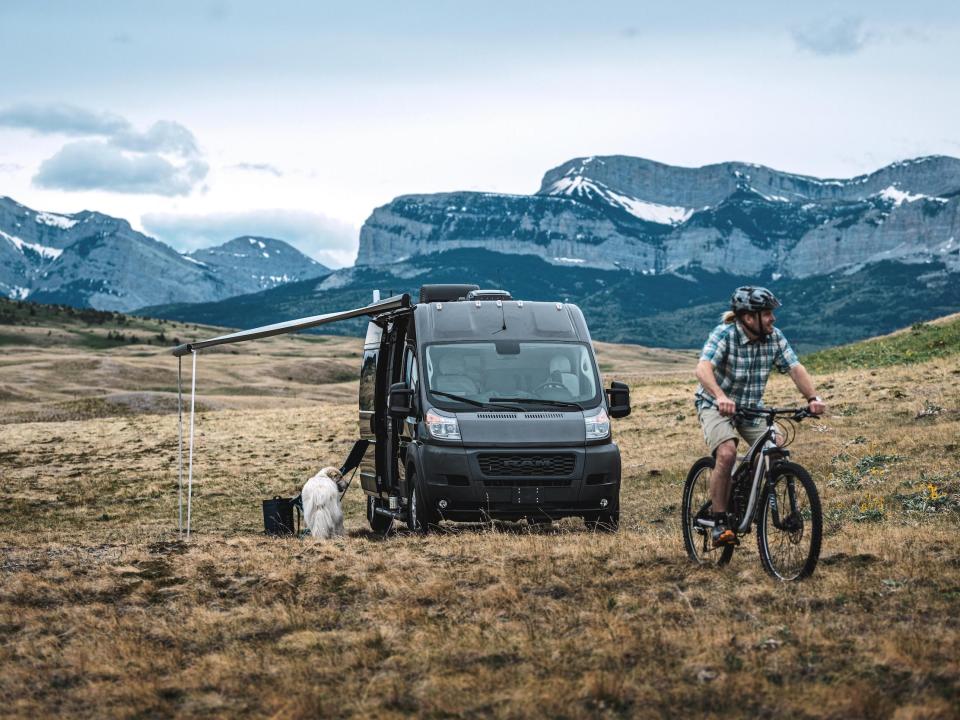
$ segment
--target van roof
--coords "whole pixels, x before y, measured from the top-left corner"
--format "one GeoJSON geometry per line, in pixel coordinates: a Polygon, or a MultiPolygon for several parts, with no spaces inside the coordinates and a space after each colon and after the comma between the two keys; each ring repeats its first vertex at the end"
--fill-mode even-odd
{"type": "Polygon", "coordinates": [[[441,341],[498,340],[535,341],[591,341],[581,310],[575,305],[567,303],[507,300],[503,301],[466,301],[417,304],[415,308],[416,333],[420,343],[441,341]]]}

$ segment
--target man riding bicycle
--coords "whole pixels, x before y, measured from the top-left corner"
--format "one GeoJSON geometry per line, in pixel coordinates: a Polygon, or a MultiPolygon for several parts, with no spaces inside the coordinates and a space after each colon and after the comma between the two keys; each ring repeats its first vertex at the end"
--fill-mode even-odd
{"type": "Polygon", "coordinates": [[[816,416],[827,409],[815,390],[812,379],[779,329],[773,327],[776,319],[773,311],[781,305],[771,291],[762,287],[743,286],[736,289],[731,298],[731,309],[724,314],[722,323],[711,332],[703,348],[696,370],[696,377],[700,382],[696,394],[696,405],[705,440],[715,458],[715,465],[710,478],[711,503],[715,524],[712,533],[713,546],[738,544],[733,520],[727,517],[732,468],[736,460],[738,432],[750,445],[766,431],[759,418],[734,418],[738,406],[759,407],[771,369],[775,366],[782,374],[787,372],[808,403],[808,410],[816,416]]]}

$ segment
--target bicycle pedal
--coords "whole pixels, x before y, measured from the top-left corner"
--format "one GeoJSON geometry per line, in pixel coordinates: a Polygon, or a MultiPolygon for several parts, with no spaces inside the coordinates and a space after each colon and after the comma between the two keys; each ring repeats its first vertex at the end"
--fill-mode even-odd
{"type": "Polygon", "coordinates": [[[713,543],[714,547],[734,546],[734,547],[739,545],[740,541],[735,532],[730,529],[726,529],[718,536],[713,539],[713,543]]]}

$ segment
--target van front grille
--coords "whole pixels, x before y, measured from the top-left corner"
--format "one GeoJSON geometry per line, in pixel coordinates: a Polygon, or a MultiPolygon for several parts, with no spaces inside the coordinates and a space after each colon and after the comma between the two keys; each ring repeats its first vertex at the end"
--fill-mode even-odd
{"type": "Polygon", "coordinates": [[[572,478],[554,478],[532,477],[496,478],[485,477],[482,484],[486,487],[565,487],[570,486],[572,482],[572,478]]]}
{"type": "Polygon", "coordinates": [[[497,454],[487,453],[478,455],[478,460],[482,473],[489,477],[547,477],[568,476],[573,473],[576,463],[575,455],[571,454],[497,454]]]}

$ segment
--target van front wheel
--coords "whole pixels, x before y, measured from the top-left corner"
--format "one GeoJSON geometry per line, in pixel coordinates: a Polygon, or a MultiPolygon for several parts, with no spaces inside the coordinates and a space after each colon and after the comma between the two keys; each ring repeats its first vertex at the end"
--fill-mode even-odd
{"type": "Polygon", "coordinates": [[[415,472],[411,470],[407,475],[407,483],[410,488],[407,507],[407,524],[410,531],[422,534],[429,532],[439,521],[439,517],[431,509],[425,500],[421,485],[415,472]]]}

